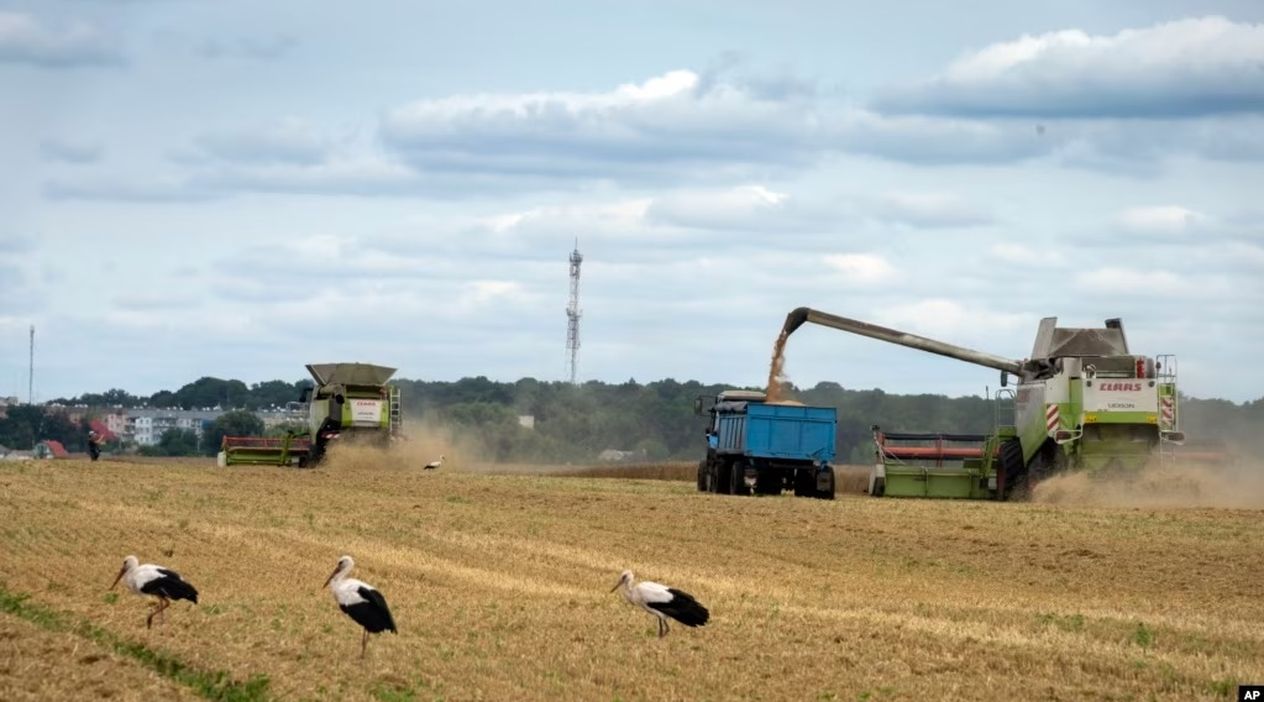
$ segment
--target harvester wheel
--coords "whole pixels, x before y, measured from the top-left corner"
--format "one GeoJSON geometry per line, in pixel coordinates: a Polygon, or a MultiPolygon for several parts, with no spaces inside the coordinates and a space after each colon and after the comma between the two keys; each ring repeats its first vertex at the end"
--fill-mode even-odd
{"type": "Polygon", "coordinates": [[[1003,500],[1008,500],[1012,497],[1022,498],[1027,490],[1027,469],[1023,459],[1023,452],[1020,441],[1015,437],[1002,442],[998,459],[998,474],[1003,474],[1004,491],[999,497],[1003,500]]]}
{"type": "Polygon", "coordinates": [[[878,497],[884,496],[885,492],[885,477],[878,477],[874,479],[871,494],[871,496],[878,497]]]}
{"type": "Polygon", "coordinates": [[[703,492],[707,491],[707,461],[705,460],[700,461],[697,473],[697,489],[699,492],[703,492]]]}

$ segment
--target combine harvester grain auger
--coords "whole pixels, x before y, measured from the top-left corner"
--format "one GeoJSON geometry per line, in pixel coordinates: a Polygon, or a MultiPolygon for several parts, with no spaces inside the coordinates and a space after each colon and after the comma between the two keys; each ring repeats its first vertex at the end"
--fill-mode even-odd
{"type": "Polygon", "coordinates": [[[1013,360],[924,337],[802,307],[788,314],[781,334],[786,337],[808,322],[1000,370],[1002,389],[996,393],[996,424],[992,434],[885,433],[873,427],[877,456],[870,478],[870,495],[1002,499],[1025,496],[1036,482],[1065,469],[1110,475],[1139,470],[1152,460],[1172,460],[1175,446],[1185,439],[1180,430],[1175,358],[1170,355],[1152,357],[1130,354],[1121,319],[1107,319],[1103,328],[1058,328],[1055,316],[1041,319],[1030,359],[1013,360]],[[1017,390],[1008,389],[1010,375],[1017,379],[1017,390]]]}
{"type": "Polygon", "coordinates": [[[362,363],[332,363],[306,365],[315,383],[314,387],[306,389],[300,399],[307,409],[307,432],[279,437],[224,437],[221,449],[221,461],[227,465],[241,464],[314,466],[322,460],[333,441],[386,448],[396,439],[401,438],[400,388],[387,383],[397,369],[362,363]]]}

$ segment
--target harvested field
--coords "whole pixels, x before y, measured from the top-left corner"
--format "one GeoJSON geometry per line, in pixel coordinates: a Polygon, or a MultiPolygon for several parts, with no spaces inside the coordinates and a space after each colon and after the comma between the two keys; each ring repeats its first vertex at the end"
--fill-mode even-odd
{"type": "Polygon", "coordinates": [[[700,495],[687,482],[416,471],[376,462],[338,463],[315,471],[180,464],[72,461],[0,464],[0,699],[99,697],[107,684],[118,699],[196,694],[225,699],[574,699],[591,700],[1228,699],[1238,682],[1264,682],[1264,561],[1261,511],[882,500],[849,496],[833,501],[700,495]],[[622,568],[689,590],[713,610],[712,624],[656,640],[652,620],[608,592],[622,568]],[[401,633],[375,637],[365,662],[358,661],[359,632],[319,587],[343,551],[356,556],[359,577],[381,588],[394,609],[401,633]],[[127,553],[179,570],[202,591],[201,605],[176,604],[161,627],[144,629],[145,603],[125,592],[114,597],[105,589],[127,553]]]}

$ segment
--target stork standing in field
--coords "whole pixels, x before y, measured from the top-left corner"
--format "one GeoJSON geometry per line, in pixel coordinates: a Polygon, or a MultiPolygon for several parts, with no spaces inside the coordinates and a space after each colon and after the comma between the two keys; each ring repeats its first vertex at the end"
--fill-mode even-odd
{"type": "Polygon", "coordinates": [[[658,635],[661,639],[668,633],[669,627],[667,621],[669,617],[689,627],[705,625],[709,619],[709,611],[689,593],[654,582],[648,581],[635,582],[633,573],[629,570],[624,570],[616,586],[611,591],[620,590],[628,602],[643,609],[656,617],[658,625],[658,635]]]}
{"type": "Polygon", "coordinates": [[[158,597],[158,603],[146,619],[146,628],[151,628],[154,617],[159,614],[161,621],[165,617],[163,613],[173,600],[188,600],[196,604],[198,600],[198,592],[192,585],[183,580],[179,574],[169,569],[153,564],[141,564],[133,554],[124,559],[123,565],[109,589],[113,589],[121,579],[127,588],[136,594],[158,597]]]}
{"type": "Polygon", "coordinates": [[[365,655],[369,634],[388,630],[397,634],[395,622],[384,598],[381,593],[371,586],[359,580],[347,577],[355,564],[350,555],[344,555],[339,559],[335,569],[326,582],[341,610],[363,627],[361,658],[365,655]]]}
{"type": "Polygon", "coordinates": [[[424,466],[423,470],[432,470],[440,468],[442,464],[445,459],[445,456],[441,455],[438,460],[430,462],[424,466]]]}

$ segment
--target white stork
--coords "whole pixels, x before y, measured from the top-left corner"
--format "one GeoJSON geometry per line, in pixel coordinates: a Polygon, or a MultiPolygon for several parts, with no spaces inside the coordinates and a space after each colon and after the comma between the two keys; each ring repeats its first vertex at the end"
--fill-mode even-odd
{"type": "Polygon", "coordinates": [[[347,577],[355,564],[350,555],[344,555],[339,559],[335,569],[326,582],[341,610],[363,627],[361,659],[365,654],[369,633],[377,633],[388,630],[397,634],[395,622],[384,598],[380,592],[371,586],[359,580],[347,577]]]}
{"type": "Polygon", "coordinates": [[[423,470],[432,470],[440,468],[442,464],[445,459],[445,455],[441,455],[438,460],[430,462],[424,466],[423,470]]]}
{"type": "Polygon", "coordinates": [[[628,602],[643,609],[656,617],[658,625],[658,637],[664,637],[668,632],[668,616],[689,627],[705,625],[709,619],[709,611],[689,593],[654,582],[648,581],[635,582],[633,573],[629,570],[624,570],[621,575],[619,581],[611,591],[620,590],[628,602]]]}
{"type": "Polygon", "coordinates": [[[186,599],[196,604],[198,600],[197,590],[176,572],[158,565],[150,564],[141,565],[135,555],[128,555],[124,560],[123,565],[109,589],[114,588],[121,579],[134,594],[158,597],[158,603],[146,619],[147,628],[151,628],[154,617],[160,615],[165,619],[164,611],[173,600],[186,599]]]}

